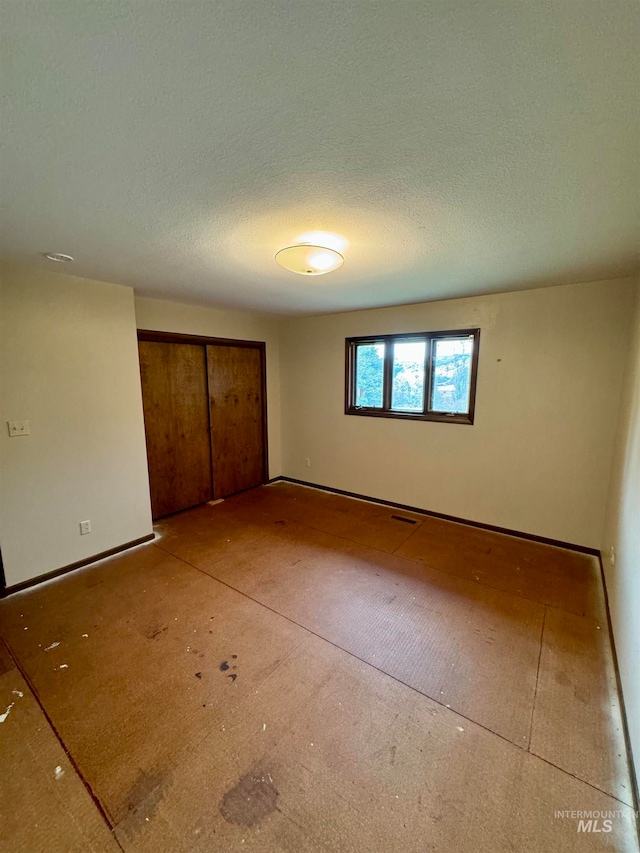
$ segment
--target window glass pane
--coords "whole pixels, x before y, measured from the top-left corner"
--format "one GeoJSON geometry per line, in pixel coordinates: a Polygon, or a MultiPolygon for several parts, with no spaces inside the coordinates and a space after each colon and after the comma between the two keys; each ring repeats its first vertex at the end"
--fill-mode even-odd
{"type": "Polygon", "coordinates": [[[471,378],[471,367],[473,347],[473,339],[468,338],[435,339],[432,344],[432,372],[430,410],[435,412],[452,413],[468,413],[471,378]]]}
{"type": "Polygon", "coordinates": [[[394,343],[393,371],[392,376],[392,399],[391,408],[395,410],[422,412],[424,405],[424,381],[425,341],[411,341],[394,343]]]}
{"type": "Polygon", "coordinates": [[[355,405],[373,408],[381,408],[383,404],[383,380],[385,344],[381,343],[358,344],[356,348],[356,374],[355,405]]]}

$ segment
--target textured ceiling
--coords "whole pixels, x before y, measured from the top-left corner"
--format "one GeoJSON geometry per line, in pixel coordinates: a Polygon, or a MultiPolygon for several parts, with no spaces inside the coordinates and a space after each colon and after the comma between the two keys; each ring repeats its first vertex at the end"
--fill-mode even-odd
{"type": "Polygon", "coordinates": [[[635,0],[415,0],[279,0],[220,0],[165,2],[158,0],[1,0],[4,77],[2,92],[2,252],[36,265],[50,265],[38,253],[65,252],[77,258],[64,272],[133,286],[137,292],[205,304],[219,303],[286,313],[316,313],[615,277],[637,270],[638,184],[638,7],[635,0]],[[326,276],[305,278],[284,271],[273,261],[275,252],[309,230],[335,231],[349,240],[342,269],[326,276]]]}

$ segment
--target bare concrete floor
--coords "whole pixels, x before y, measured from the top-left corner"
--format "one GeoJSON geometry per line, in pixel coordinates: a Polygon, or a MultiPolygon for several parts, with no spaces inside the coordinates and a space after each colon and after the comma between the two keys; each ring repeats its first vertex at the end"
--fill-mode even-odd
{"type": "Polygon", "coordinates": [[[597,560],[580,554],[280,482],[168,518],[157,525],[157,541],[0,601],[0,750],[2,798],[1,848],[10,851],[264,851],[380,851],[384,853],[547,851],[637,851],[633,805],[597,560]]]}

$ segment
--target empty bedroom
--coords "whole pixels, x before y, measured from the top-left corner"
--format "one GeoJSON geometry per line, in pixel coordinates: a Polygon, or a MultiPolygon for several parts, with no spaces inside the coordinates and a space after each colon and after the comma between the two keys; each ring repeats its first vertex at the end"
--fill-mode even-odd
{"type": "Polygon", "coordinates": [[[639,5],[629,0],[0,0],[0,848],[8,853],[242,853],[638,853],[638,773],[640,769],[640,226],[639,5]]]}

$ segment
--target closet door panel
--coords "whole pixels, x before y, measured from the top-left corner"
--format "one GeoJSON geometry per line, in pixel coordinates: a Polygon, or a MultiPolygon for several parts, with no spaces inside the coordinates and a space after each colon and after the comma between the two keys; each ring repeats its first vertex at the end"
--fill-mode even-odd
{"type": "Polygon", "coordinates": [[[153,518],[157,518],[204,502],[212,498],[212,476],[205,346],[200,345],[140,341],[139,346],[144,414],[152,509],[153,518]]]}
{"type": "Polygon", "coordinates": [[[207,346],[207,354],[214,492],[215,499],[261,484],[265,481],[265,458],[263,408],[262,351],[256,347],[220,346],[207,346]]]}

